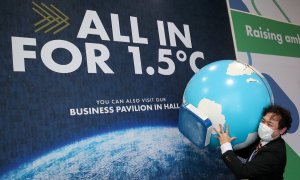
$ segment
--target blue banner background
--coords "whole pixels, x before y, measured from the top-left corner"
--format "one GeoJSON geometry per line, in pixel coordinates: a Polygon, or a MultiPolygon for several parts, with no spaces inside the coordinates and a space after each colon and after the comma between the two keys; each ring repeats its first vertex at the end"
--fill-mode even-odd
{"type": "MultiPolygon", "coordinates": [[[[165,103],[181,105],[184,88],[191,77],[194,73],[188,61],[181,62],[176,59],[176,51],[183,50],[189,56],[196,51],[204,52],[204,60],[197,60],[197,67],[200,68],[206,64],[218,60],[235,58],[233,43],[227,11],[226,2],[215,0],[196,0],[174,1],[170,0],[158,1],[154,0],[148,1],[129,0],[115,1],[85,1],[81,0],[71,1],[34,1],[38,3],[53,4],[69,17],[70,26],[55,35],[51,33],[35,32],[34,23],[41,19],[32,9],[33,5],[31,1],[3,0],[0,7],[0,37],[0,56],[1,60],[0,69],[0,106],[0,138],[0,170],[1,174],[18,167],[19,165],[46,154],[58,148],[91,136],[131,128],[162,126],[177,127],[178,109],[155,111],[118,113],[91,115],[71,116],[69,112],[70,108],[91,107],[99,107],[95,100],[109,100],[153,98],[165,98],[165,103]],[[53,72],[44,65],[41,59],[41,50],[44,44],[54,39],[60,39],[70,42],[80,49],[82,56],[82,64],[77,70],[71,73],[63,74],[53,72]],[[114,74],[104,74],[99,67],[96,74],[87,73],[85,43],[97,43],[105,45],[110,50],[110,57],[106,64],[113,69],[114,74]],[[184,24],[189,25],[192,44],[192,48],[188,48],[177,38],[177,47],[171,47],[169,43],[165,46],[160,46],[157,28],[157,20],[163,21],[167,32],[166,22],[173,22],[182,33],[184,24]],[[15,72],[13,68],[11,36],[20,37],[36,38],[36,46],[25,46],[25,50],[36,52],[36,59],[25,59],[26,72],[15,72]],[[86,10],[92,10],[97,12],[109,36],[112,41],[103,41],[99,36],[90,35],[85,39],[76,38],[86,10]],[[148,44],[142,44],[118,42],[113,41],[110,13],[118,14],[119,18],[121,34],[131,36],[130,16],[137,17],[138,21],[140,36],[148,38],[148,44]],[[176,69],[172,75],[162,75],[157,73],[157,67],[168,68],[164,64],[158,62],[158,48],[171,50],[176,69]],[[135,74],[132,54],[128,52],[128,46],[135,46],[140,48],[143,74],[135,74]],[[154,67],[155,72],[152,76],[146,73],[146,66],[154,67]]],[[[72,56],[69,52],[63,49],[57,49],[51,54],[58,64],[68,64],[72,56]]],[[[222,164],[216,168],[228,175],[222,164]]],[[[192,177],[191,173],[183,174],[183,177],[192,177]]],[[[118,106],[110,103],[106,106],[118,106]]],[[[133,105],[141,105],[141,102],[133,105]]]]}

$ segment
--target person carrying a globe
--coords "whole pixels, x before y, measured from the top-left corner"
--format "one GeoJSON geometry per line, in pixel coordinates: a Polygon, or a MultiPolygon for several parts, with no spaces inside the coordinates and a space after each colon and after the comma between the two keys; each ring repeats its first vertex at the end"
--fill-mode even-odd
{"type": "Polygon", "coordinates": [[[230,137],[229,132],[229,128],[227,124],[225,131],[221,124],[219,131],[215,128],[214,129],[217,133],[219,135],[214,137],[218,138],[221,146],[222,158],[227,166],[230,168],[237,178],[262,179],[283,179],[283,175],[286,164],[286,151],[285,142],[280,135],[284,135],[291,126],[292,120],[290,112],[280,106],[276,105],[271,105],[263,109],[262,118],[258,128],[258,132],[259,138],[251,145],[246,148],[237,151],[233,151],[231,143],[237,137],[230,137]],[[247,159],[244,163],[238,156],[245,158],[247,159]]]}

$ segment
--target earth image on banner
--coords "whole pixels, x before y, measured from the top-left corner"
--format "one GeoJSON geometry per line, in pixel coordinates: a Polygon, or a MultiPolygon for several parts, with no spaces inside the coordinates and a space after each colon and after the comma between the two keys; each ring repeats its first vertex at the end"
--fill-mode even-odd
{"type": "Polygon", "coordinates": [[[220,151],[211,151],[207,149],[200,149],[195,146],[179,132],[177,127],[143,127],[131,129],[122,130],[94,136],[57,149],[35,160],[25,163],[3,175],[0,179],[154,179],[229,179],[234,179],[233,175],[220,158],[220,151]]]}

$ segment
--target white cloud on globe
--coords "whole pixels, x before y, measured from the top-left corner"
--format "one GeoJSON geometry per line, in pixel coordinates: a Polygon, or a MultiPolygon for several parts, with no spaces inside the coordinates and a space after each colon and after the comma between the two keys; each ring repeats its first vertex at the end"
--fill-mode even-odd
{"type": "Polygon", "coordinates": [[[247,83],[258,82],[256,79],[252,78],[248,78],[246,81],[247,83]]]}
{"type": "Polygon", "coordinates": [[[254,133],[249,133],[246,140],[242,143],[234,145],[233,148],[234,149],[241,149],[246,147],[252,143],[257,139],[257,132],[252,132],[254,133]]]}
{"type": "Polygon", "coordinates": [[[232,76],[251,75],[254,71],[253,70],[244,64],[243,64],[239,62],[234,62],[230,64],[229,63],[226,74],[232,76]]]}
{"type": "MultiPolygon", "coordinates": [[[[222,113],[222,105],[215,102],[215,101],[205,98],[203,98],[199,103],[197,108],[208,116],[212,123],[212,125],[214,128],[218,128],[220,123],[223,127],[225,123],[225,117],[222,113]]],[[[212,134],[216,134],[216,132],[214,131],[212,131],[212,134]]]]}

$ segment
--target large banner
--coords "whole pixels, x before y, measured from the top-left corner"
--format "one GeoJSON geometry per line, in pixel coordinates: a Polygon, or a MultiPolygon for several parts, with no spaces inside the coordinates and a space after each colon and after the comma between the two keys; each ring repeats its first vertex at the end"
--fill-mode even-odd
{"type": "Polygon", "coordinates": [[[171,179],[234,178],[220,158],[220,152],[198,149],[179,133],[177,126],[178,112],[185,86],[193,74],[206,64],[220,59],[235,59],[235,56],[226,2],[217,0],[151,0],[143,1],[133,0],[111,1],[97,0],[53,1],[2,0],[0,7],[0,60],[0,105],[0,179],[141,179],[164,178],[171,179]]]}

